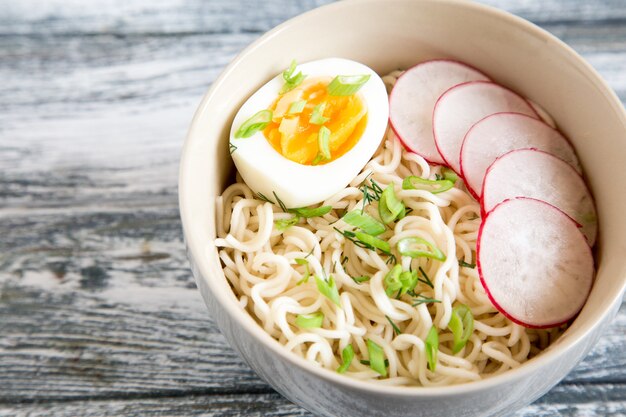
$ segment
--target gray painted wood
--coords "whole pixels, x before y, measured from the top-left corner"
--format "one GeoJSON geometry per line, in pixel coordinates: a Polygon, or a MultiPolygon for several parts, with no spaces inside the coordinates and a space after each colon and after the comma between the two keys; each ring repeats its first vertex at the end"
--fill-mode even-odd
{"type": "MultiPolygon", "coordinates": [[[[177,209],[176,184],[179,151],[191,116],[204,91],[236,53],[268,29],[290,17],[328,1],[274,0],[259,7],[251,0],[188,1],[104,0],[92,8],[79,1],[0,0],[0,179],[0,415],[121,415],[306,416],[311,415],[278,396],[235,355],[210,319],[187,267],[177,209]]],[[[485,0],[538,23],[569,43],[592,63],[622,98],[626,101],[626,2],[618,0],[597,2],[549,0],[541,1],[485,0]]],[[[612,326],[589,356],[559,386],[515,416],[617,416],[626,414],[626,308],[624,304],[612,326]]]]}

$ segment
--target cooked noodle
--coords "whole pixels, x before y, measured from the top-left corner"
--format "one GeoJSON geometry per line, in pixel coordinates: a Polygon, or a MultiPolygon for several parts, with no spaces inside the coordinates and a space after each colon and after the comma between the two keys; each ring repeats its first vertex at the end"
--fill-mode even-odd
{"type": "MultiPolygon", "coordinates": [[[[459,266],[458,259],[471,264],[475,258],[476,242],[480,220],[480,205],[459,185],[438,195],[422,190],[402,190],[399,186],[407,175],[433,179],[442,169],[438,166],[430,166],[421,156],[405,151],[390,129],[381,146],[359,175],[344,189],[321,204],[333,206],[332,211],[322,217],[305,219],[281,232],[276,229],[273,221],[292,217],[277,206],[258,199],[240,177],[217,200],[217,245],[225,275],[244,309],[248,311],[269,334],[291,351],[322,367],[334,370],[342,363],[341,352],[350,343],[354,348],[355,358],[346,374],[354,378],[389,385],[441,386],[477,380],[515,368],[544,349],[558,337],[563,329],[539,330],[527,329],[512,322],[494,308],[483,289],[476,269],[459,266]],[[433,282],[434,289],[421,282],[415,292],[440,301],[412,306],[412,299],[408,294],[396,299],[386,296],[383,280],[390,268],[384,255],[356,246],[332,228],[344,229],[346,225],[340,218],[345,211],[363,207],[363,194],[359,187],[367,179],[373,179],[383,188],[393,182],[396,186],[396,194],[412,211],[380,236],[394,246],[402,237],[417,236],[432,242],[447,255],[445,262],[424,258],[397,257],[405,269],[422,267],[433,282]],[[456,355],[452,353],[452,334],[447,328],[453,306],[460,303],[468,305],[474,317],[474,332],[465,347],[456,355]],[[341,309],[320,293],[313,278],[299,285],[305,269],[294,260],[307,257],[312,276],[333,276],[340,293],[341,309]],[[383,378],[360,360],[368,360],[367,338],[381,346],[388,361],[388,378],[383,378]],[[424,340],[433,324],[438,328],[440,345],[436,372],[431,372],[427,365],[424,340]],[[297,315],[318,312],[324,313],[322,328],[302,329],[295,325],[297,315]],[[350,277],[369,275],[371,280],[358,284],[350,277]],[[396,334],[390,320],[402,331],[396,334]]],[[[395,72],[382,78],[388,87],[392,86],[400,72],[395,72]]]]}

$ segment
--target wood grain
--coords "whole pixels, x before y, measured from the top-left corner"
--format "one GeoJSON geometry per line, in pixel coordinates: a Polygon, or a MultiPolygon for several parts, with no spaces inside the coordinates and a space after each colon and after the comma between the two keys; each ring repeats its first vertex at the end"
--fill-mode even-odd
{"type": "MultiPolygon", "coordinates": [[[[97,7],[84,7],[84,3],[79,0],[49,0],[44,3],[38,0],[1,0],[0,5],[0,34],[26,34],[38,36],[52,34],[117,34],[130,35],[152,33],[161,35],[210,33],[263,32],[299,13],[330,2],[330,0],[273,0],[261,4],[255,0],[239,0],[235,2],[224,0],[205,1],[197,0],[182,2],[178,0],[136,0],[131,2],[124,0],[99,0],[97,7]]],[[[483,0],[482,3],[504,9],[539,24],[567,24],[583,22],[588,23],[599,22],[603,25],[619,25],[626,17],[626,3],[620,0],[580,1],[547,0],[539,1],[483,0]]]]}
{"type": "MultiPolygon", "coordinates": [[[[0,405],[0,415],[10,415],[15,417],[28,416],[41,416],[74,417],[78,415],[85,417],[130,415],[153,416],[173,416],[177,415],[215,417],[232,417],[244,415],[248,417],[312,417],[312,414],[289,402],[274,392],[260,394],[214,395],[209,394],[139,399],[126,399],[59,402],[49,402],[44,404],[0,405]]],[[[624,399],[622,391],[613,384],[590,386],[569,386],[564,390],[562,386],[557,387],[534,404],[513,414],[512,417],[550,417],[567,415],[593,417],[620,417],[624,415],[624,399]]]]}
{"type": "MultiPolygon", "coordinates": [[[[210,319],[188,269],[178,214],[176,190],[178,159],[185,132],[201,96],[222,69],[244,46],[278,23],[328,0],[273,0],[260,8],[257,1],[101,0],[96,8],[79,1],[0,0],[0,172],[0,415],[117,415],[310,416],[271,391],[233,352],[210,319]]],[[[626,1],[616,0],[597,2],[549,0],[537,1],[485,0],[540,24],[570,44],[595,66],[624,102],[626,99],[626,1]]],[[[626,414],[626,307],[624,303],[614,323],[592,352],[559,386],[515,416],[616,416],[626,414]]]]}

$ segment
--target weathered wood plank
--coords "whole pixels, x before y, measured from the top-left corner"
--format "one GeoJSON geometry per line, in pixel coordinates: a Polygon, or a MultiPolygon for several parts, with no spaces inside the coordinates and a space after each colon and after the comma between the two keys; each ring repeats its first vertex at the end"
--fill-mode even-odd
{"type": "MultiPolygon", "coordinates": [[[[328,0],[274,0],[260,9],[254,1],[103,0],[93,9],[78,1],[0,0],[0,203],[0,405],[0,415],[234,415],[310,416],[274,393],[233,353],[209,318],[191,278],[183,250],[176,203],[177,164],[182,140],[193,111],[208,85],[239,50],[275,24],[328,0]]],[[[593,64],[622,98],[626,101],[626,3],[619,0],[596,2],[548,0],[542,2],[490,0],[484,2],[502,7],[538,23],[569,43],[593,64]]],[[[614,323],[589,356],[553,391],[515,416],[560,415],[626,415],[626,303],[614,323]]]]}
{"type": "MultiPolygon", "coordinates": [[[[274,392],[261,394],[217,395],[190,395],[182,397],[169,397],[98,401],[49,402],[41,404],[28,404],[0,405],[0,415],[15,416],[42,416],[73,417],[79,415],[84,417],[99,416],[128,416],[132,415],[151,416],[176,415],[213,417],[211,416],[230,417],[240,416],[253,417],[312,417],[312,414],[289,402],[274,392]]],[[[605,385],[577,385],[559,386],[536,403],[514,413],[512,417],[544,417],[560,415],[595,417],[614,417],[623,416],[626,409],[624,385],[607,384],[605,385]]]]}
{"type": "MultiPolygon", "coordinates": [[[[303,11],[332,2],[328,0],[273,0],[262,7],[254,0],[242,0],[233,3],[227,0],[195,1],[162,0],[158,1],[138,0],[131,2],[120,0],[99,0],[97,7],[85,7],[81,1],[52,0],[41,2],[37,0],[1,0],[0,5],[0,34],[29,34],[38,36],[50,34],[131,34],[154,33],[164,34],[264,32],[285,20],[303,11]]],[[[587,1],[581,0],[554,0],[536,1],[484,0],[479,2],[503,9],[540,24],[555,22],[598,22],[618,24],[626,17],[626,3],[620,0],[587,1]]]]}
{"type": "MultiPolygon", "coordinates": [[[[258,35],[211,35],[176,37],[143,37],[128,39],[105,36],[88,38],[78,42],[71,39],[40,39],[0,37],[0,76],[5,82],[0,85],[0,163],[4,169],[0,172],[0,216],[35,215],[43,208],[88,209],[95,204],[119,208],[168,204],[166,195],[175,195],[179,153],[185,131],[200,97],[222,68],[234,55],[258,35]],[[47,70],[45,75],[32,76],[44,63],[47,70]]],[[[622,98],[626,100],[626,27],[619,29],[614,37],[592,36],[581,27],[575,32],[571,27],[562,33],[579,48],[622,98]]]]}
{"type": "MultiPolygon", "coordinates": [[[[111,212],[97,210],[32,216],[12,216],[0,220],[0,317],[0,402],[113,397],[129,395],[182,394],[196,391],[221,393],[265,390],[269,389],[232,351],[210,319],[188,271],[175,201],[169,207],[111,212]]],[[[572,382],[626,382],[626,303],[616,320],[591,354],[566,380],[572,382]]]]}

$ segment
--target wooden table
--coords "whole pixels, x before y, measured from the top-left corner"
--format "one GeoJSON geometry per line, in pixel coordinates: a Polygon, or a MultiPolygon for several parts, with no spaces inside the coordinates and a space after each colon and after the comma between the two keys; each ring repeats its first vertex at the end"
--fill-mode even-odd
{"type": "MultiPolygon", "coordinates": [[[[282,398],[257,377],[233,352],[211,320],[190,273],[184,250],[177,205],[177,173],[179,153],[190,119],[204,92],[227,63],[245,46],[278,23],[328,1],[251,1],[101,0],[97,2],[58,0],[0,0],[0,415],[94,416],[112,415],[303,416],[312,415],[282,398]]],[[[575,0],[486,0],[490,3],[525,17],[564,39],[591,62],[625,101],[626,97],[626,0],[585,1],[575,0]]],[[[585,361],[547,395],[515,416],[626,416],[626,303],[611,327],[585,361]]]]}

